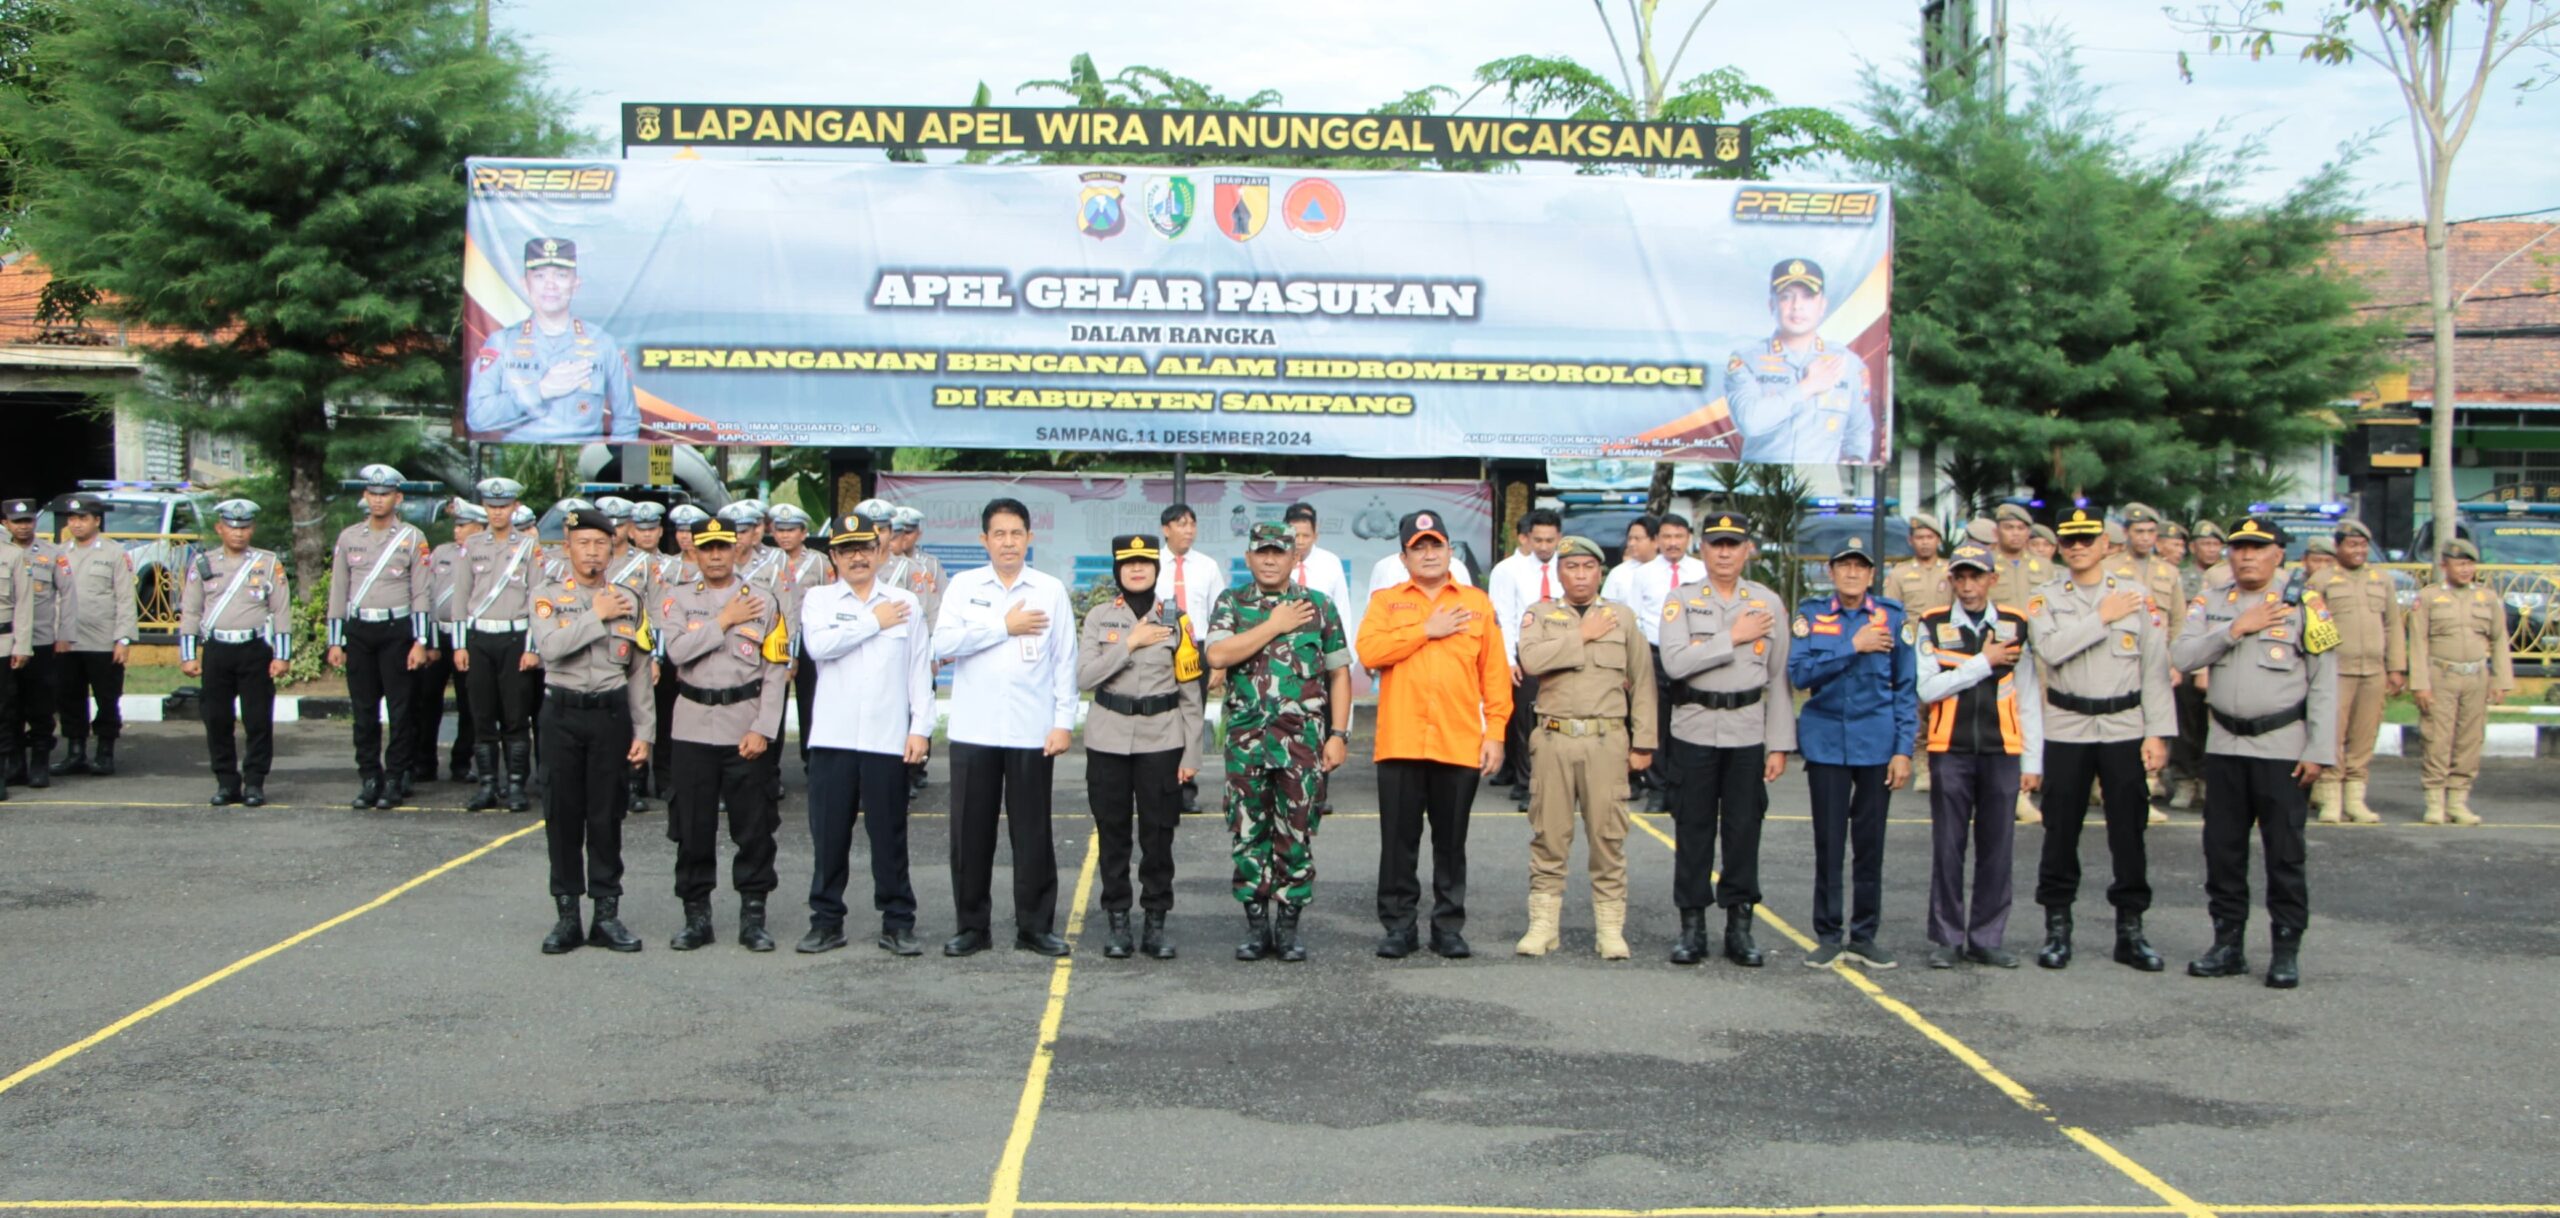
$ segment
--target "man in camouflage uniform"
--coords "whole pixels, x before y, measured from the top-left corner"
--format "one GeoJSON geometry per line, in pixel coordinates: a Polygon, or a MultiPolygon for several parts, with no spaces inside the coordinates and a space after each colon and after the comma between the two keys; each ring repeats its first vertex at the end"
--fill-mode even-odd
{"type": "MultiPolygon", "coordinates": [[[[2183,620],[2183,582],[2178,568],[2159,553],[2164,520],[2157,510],[2143,503],[2130,503],[2121,510],[2122,529],[2125,535],[2125,550],[2105,564],[2110,578],[2138,583],[2148,591],[2165,631],[2164,647],[2174,643],[2183,620]]],[[[2171,794],[2165,771],[2155,771],[2146,776],[2146,790],[2152,801],[2163,801],[2171,794]]],[[[2145,819],[2152,824],[2167,823],[2168,816],[2155,808],[2145,819]]],[[[2183,675],[2171,672],[2173,684],[2183,680],[2183,675]]]]}
{"type": "Polygon", "coordinates": [[[1290,582],[1296,540],[1287,525],[1268,520],[1252,526],[1248,561],[1255,583],[1221,592],[1210,613],[1208,663],[1229,673],[1224,716],[1228,824],[1233,840],[1234,894],[1246,911],[1250,937],[1236,948],[1237,959],[1253,961],[1275,954],[1287,962],[1306,959],[1295,928],[1316,880],[1312,849],[1328,773],[1347,758],[1351,651],[1339,612],[1329,598],[1290,582]],[[1280,903],[1278,925],[1271,920],[1269,905],[1280,903]]]}

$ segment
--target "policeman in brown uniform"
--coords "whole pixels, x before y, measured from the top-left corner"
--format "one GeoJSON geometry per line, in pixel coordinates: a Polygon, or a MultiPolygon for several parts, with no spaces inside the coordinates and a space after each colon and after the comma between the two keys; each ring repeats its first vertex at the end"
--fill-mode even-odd
{"type": "Polygon", "coordinates": [[[529,644],[532,593],[544,562],[538,537],[516,523],[522,484],[502,477],[483,480],[475,489],[491,523],[464,543],[465,562],[457,568],[454,603],[463,607],[455,628],[455,667],[469,682],[469,703],[476,717],[474,766],[481,785],[467,806],[474,811],[505,805],[515,813],[530,810],[525,784],[531,765],[531,717],[539,659],[529,644]]]}
{"type": "Polygon", "coordinates": [[[234,498],[215,505],[214,513],[220,547],[197,554],[187,565],[180,600],[179,650],[181,674],[202,680],[199,705],[217,790],[209,802],[215,807],[265,804],[263,785],[272,765],[272,712],[275,681],[282,676],[290,659],[292,603],[285,566],[277,554],[249,546],[259,508],[253,501],[234,498]],[[246,726],[245,766],[234,750],[235,703],[238,722],[246,726]]]}
{"type": "Polygon", "coordinates": [[[623,867],[621,844],[628,767],[645,761],[652,743],[651,630],[641,585],[609,582],[604,572],[614,534],[606,516],[591,508],[570,511],[562,518],[571,575],[540,587],[533,604],[533,647],[542,660],[546,688],[540,724],[546,770],[545,825],[557,921],[540,947],[545,954],[561,954],[587,944],[633,953],[643,946],[617,917],[623,867]],[[594,900],[593,926],[581,929],[579,896],[594,900]]]}
{"type": "Polygon", "coordinates": [[[2339,716],[2342,734],[2338,768],[2325,774],[2313,790],[2313,803],[2322,822],[2377,823],[2379,818],[2364,801],[2369,770],[2387,695],[2399,693],[2407,682],[2407,639],[2392,574],[2370,565],[2372,533],[2361,521],[2347,520],[2338,525],[2331,538],[2337,558],[2336,565],[2307,579],[2304,587],[2319,594],[2341,637],[2333,658],[2338,672],[2339,716]]]}
{"type": "MultiPolygon", "coordinates": [[[[2130,503],[2120,510],[2124,549],[2107,564],[2110,576],[2142,585],[2163,617],[2167,643],[2174,643],[2186,603],[2179,570],[2159,552],[2164,520],[2157,510],[2143,503],[2130,503]]],[[[2170,793],[2164,767],[2147,775],[2146,788],[2153,801],[2164,800],[2170,793]]],[[[2167,823],[2168,815],[2155,809],[2147,819],[2154,824],[2167,823]]],[[[2182,680],[2180,673],[2171,672],[2172,683],[2182,680]]]]}
{"type": "Polygon", "coordinates": [[[6,521],[6,538],[0,545],[19,554],[29,571],[31,627],[18,636],[26,644],[28,660],[14,671],[16,702],[12,715],[22,748],[7,755],[5,782],[39,788],[51,786],[50,755],[55,736],[55,686],[57,666],[52,644],[55,639],[55,546],[35,534],[40,504],[32,498],[13,498],[0,505],[0,518],[6,521]]]}
{"type": "Polygon", "coordinates": [[[1628,831],[1626,775],[1649,768],[1658,737],[1651,649],[1628,605],[1598,599],[1606,565],[1602,549],[1587,537],[1563,538],[1557,553],[1562,596],[1529,605],[1519,631],[1519,667],[1538,680],[1529,738],[1536,760],[1531,775],[1529,929],[1515,949],[1522,955],[1543,955],[1560,947],[1559,927],[1577,814],[1587,827],[1587,848],[1598,954],[1605,959],[1628,959],[1624,841],[1628,831]]]}
{"type": "MultiPolygon", "coordinates": [[[[19,679],[32,652],[34,594],[27,552],[14,545],[0,545],[0,658],[0,716],[0,757],[10,758],[13,767],[22,767],[24,756],[20,739],[19,679]]],[[[11,778],[23,783],[25,775],[14,773],[0,778],[0,802],[7,798],[6,785],[11,778]]]]}
{"type": "Polygon", "coordinates": [[[1203,710],[1200,678],[1204,664],[1186,615],[1157,584],[1163,551],[1151,534],[1129,534],[1112,539],[1116,597],[1086,613],[1077,647],[1077,684],[1093,696],[1084,727],[1089,802],[1099,840],[1102,901],[1108,924],[1103,954],[1120,960],[1132,955],[1130,867],[1134,818],[1144,927],[1137,949],[1154,959],[1172,959],[1176,950],[1164,937],[1165,919],[1173,904],[1173,836],[1181,818],[1180,785],[1196,776],[1203,710]]]}
{"type": "Polygon", "coordinates": [[[670,834],[676,841],[675,886],[686,920],[670,946],[679,951],[705,947],[715,936],[709,900],[717,874],[717,830],[724,805],[735,850],[731,882],[741,899],[739,943],[753,951],[772,951],[775,944],[765,925],[768,894],[779,884],[775,867],[778,813],[766,787],[766,756],[780,736],[791,651],[787,628],[773,599],[734,574],[738,534],[717,517],[696,527],[693,538],[702,578],[669,590],[661,600],[655,627],[665,635],[664,657],[677,699],[668,747],[673,754],[669,802],[670,834]]]}
{"type": "Polygon", "coordinates": [[[1996,506],[1993,515],[1997,545],[1992,556],[1995,579],[1993,602],[2023,607],[2041,586],[2057,574],[2051,563],[2037,557],[2031,550],[2036,525],[2031,514],[2022,505],[2004,503],[1996,506]]]}
{"type": "Polygon", "coordinates": [[[57,635],[54,646],[60,673],[62,735],[66,738],[66,759],[52,771],[57,775],[91,773],[103,776],[114,773],[114,747],[122,726],[120,704],[130,646],[138,631],[133,567],[129,553],[118,542],[99,536],[106,510],[102,499],[77,493],[63,499],[60,513],[69,536],[56,557],[57,635]],[[88,741],[94,730],[97,742],[94,762],[88,756],[88,741]]]}
{"type": "Polygon", "coordinates": [[[2488,706],[2499,703],[2515,688],[2505,607],[2498,593],[2475,584],[2478,551],[2469,540],[2457,538],[2444,546],[2438,562],[2440,580],[2419,592],[2409,618],[2409,685],[2421,709],[2425,753],[2421,772],[2426,798],[2425,823],[2481,824],[2466,800],[2478,774],[2488,706]]]}
{"type": "Polygon", "coordinates": [[[388,464],[371,464],[358,471],[365,517],[341,531],[333,545],[326,629],[328,664],[345,672],[353,710],[353,736],[360,787],[352,807],[388,809],[408,801],[416,745],[412,682],[434,645],[428,622],[432,601],[431,548],[421,533],[399,517],[404,476],[388,464]],[[388,749],[384,749],[384,719],[389,725],[388,749]]]}

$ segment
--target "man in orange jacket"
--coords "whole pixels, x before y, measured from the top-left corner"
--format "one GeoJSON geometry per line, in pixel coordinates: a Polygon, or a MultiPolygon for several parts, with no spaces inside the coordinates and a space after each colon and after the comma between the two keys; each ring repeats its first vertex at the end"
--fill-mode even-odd
{"type": "Polygon", "coordinates": [[[1361,665],[1379,673],[1376,759],[1382,820],[1377,909],[1386,931],[1375,954],[1395,960],[1417,951],[1418,853],[1425,823],[1431,829],[1434,867],[1430,949],[1452,960],[1472,955],[1463,935],[1468,814],[1479,780],[1501,767],[1503,733],[1513,707],[1510,667],[1488,595],[1450,580],[1450,547],[1442,517],[1425,510],[1404,516],[1398,534],[1409,580],[1373,594],[1359,629],[1355,650],[1361,665]]]}

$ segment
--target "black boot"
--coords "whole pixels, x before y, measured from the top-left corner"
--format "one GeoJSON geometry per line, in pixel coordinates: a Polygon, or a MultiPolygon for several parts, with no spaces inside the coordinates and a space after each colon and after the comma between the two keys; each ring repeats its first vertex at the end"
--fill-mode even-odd
{"type": "Polygon", "coordinates": [[[1165,937],[1166,912],[1158,910],[1149,910],[1144,913],[1139,949],[1140,953],[1152,959],[1163,960],[1175,959],[1177,953],[1174,947],[1165,937]]]}
{"type": "Polygon", "coordinates": [[[588,940],[589,945],[604,947],[615,952],[628,953],[642,951],[642,941],[630,932],[620,921],[618,915],[619,896],[602,896],[594,898],[594,914],[588,940]]]}
{"type": "Polygon", "coordinates": [[[582,925],[579,898],[573,895],[559,895],[554,897],[558,920],[541,944],[542,953],[548,955],[563,954],[583,945],[587,933],[582,925]]]}
{"type": "Polygon", "coordinates": [[[2272,929],[2272,946],[2270,964],[2263,983],[2269,988],[2288,989],[2297,987],[2300,982],[2298,957],[2302,931],[2276,927],[2272,929]]]}
{"type": "Polygon", "coordinates": [[[1669,956],[1670,963],[1683,965],[1695,965],[1707,958],[1705,909],[1684,908],[1679,910],[1681,929],[1680,934],[1669,956]]]}
{"type": "Polygon", "coordinates": [[[653,810],[646,796],[645,776],[647,771],[645,766],[630,768],[626,774],[627,806],[630,813],[643,813],[653,810]]]}
{"type": "Polygon", "coordinates": [[[684,925],[670,943],[671,949],[679,951],[691,951],[710,944],[716,938],[708,899],[684,901],[683,906],[685,917],[684,925]]]}
{"type": "Polygon", "coordinates": [[[500,807],[498,746],[492,742],[475,745],[473,765],[479,786],[466,807],[471,811],[484,811],[500,807]]]}
{"type": "Polygon", "coordinates": [[[2144,933],[2141,914],[2120,912],[2116,924],[2115,962],[2146,972],[2162,972],[2165,968],[2165,961],[2148,943],[2144,933]]]}
{"type": "Polygon", "coordinates": [[[24,751],[22,765],[26,772],[24,783],[29,787],[39,789],[49,788],[51,784],[51,773],[48,756],[50,747],[43,749],[29,748],[24,751]]]}
{"type": "Polygon", "coordinates": [[[530,798],[527,792],[527,781],[531,766],[531,740],[516,740],[505,745],[507,775],[506,786],[506,803],[510,812],[523,813],[530,810],[530,798]]]}
{"type": "Polygon", "coordinates": [[[1248,938],[1236,946],[1235,956],[1238,961],[1260,961],[1272,952],[1271,927],[1267,907],[1259,902],[1245,906],[1245,913],[1248,925],[1248,938]]]}
{"type": "Polygon", "coordinates": [[[740,927],[738,941],[740,945],[753,952],[772,952],[777,944],[765,927],[767,900],[763,894],[748,894],[741,897],[740,927]]]}
{"type": "Polygon", "coordinates": [[[359,793],[350,801],[350,807],[355,810],[371,810],[380,803],[383,791],[383,784],[379,776],[370,774],[362,777],[359,793]]]}
{"type": "Polygon", "coordinates": [[[94,756],[89,768],[90,773],[100,776],[112,776],[115,771],[114,753],[115,749],[115,739],[110,737],[102,737],[97,740],[94,756]]]}
{"type": "Polygon", "coordinates": [[[13,751],[8,759],[5,779],[0,779],[7,784],[23,786],[30,785],[30,772],[29,757],[32,750],[22,748],[13,751]]]}
{"type": "Polygon", "coordinates": [[[2245,921],[2225,921],[2217,919],[2214,923],[2214,943],[2206,954],[2190,963],[2187,970],[2191,976],[2207,978],[2245,975],[2248,968],[2244,949],[2245,921]]]}
{"type": "Polygon", "coordinates": [[[473,766],[477,749],[466,750],[457,745],[450,753],[447,773],[450,780],[456,782],[468,782],[474,780],[473,766]]]}
{"type": "Polygon", "coordinates": [[[409,804],[414,796],[413,775],[405,769],[389,777],[383,801],[376,805],[381,809],[388,809],[409,804]]]}
{"type": "Polygon", "coordinates": [[[85,738],[66,741],[64,758],[50,766],[50,773],[54,775],[65,775],[86,774],[91,772],[87,751],[87,742],[85,738]]]}
{"type": "Polygon", "coordinates": [[[209,800],[210,806],[219,807],[230,806],[240,803],[242,799],[241,787],[235,782],[224,782],[217,779],[217,792],[209,800]]]}
{"type": "Polygon", "coordinates": [[[2072,958],[2073,951],[2071,942],[2074,923],[2072,912],[2068,906],[2047,906],[2046,911],[2046,943],[2037,956],[2037,964],[2048,969],[2066,969],[2072,958]]]}
{"type": "Polygon", "coordinates": [[[1272,931],[1273,948],[1282,962],[1304,962],[1308,954],[1301,940],[1299,930],[1302,907],[1283,902],[1279,907],[1272,931]]]}
{"type": "Polygon", "coordinates": [[[1754,907],[1746,904],[1727,908],[1727,925],[1724,938],[1724,954],[1730,961],[1739,966],[1756,968],[1764,965],[1764,955],[1753,940],[1754,907]]]}
{"type": "Polygon", "coordinates": [[[1104,956],[1111,959],[1125,959],[1131,956],[1134,949],[1129,911],[1124,910],[1106,911],[1107,929],[1104,945],[1104,956]]]}
{"type": "Polygon", "coordinates": [[[265,806],[266,800],[263,790],[263,778],[249,780],[246,784],[241,796],[241,801],[244,806],[253,807],[265,806]]]}

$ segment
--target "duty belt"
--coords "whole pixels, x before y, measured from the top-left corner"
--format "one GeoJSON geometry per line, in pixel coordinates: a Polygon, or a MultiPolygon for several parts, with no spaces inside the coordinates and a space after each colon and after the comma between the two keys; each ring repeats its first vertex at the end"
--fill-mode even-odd
{"type": "Polygon", "coordinates": [[[707,707],[717,707],[749,701],[759,697],[762,689],[762,680],[743,683],[735,686],[717,689],[706,689],[677,680],[674,685],[679,696],[707,707]]]}
{"type": "Polygon", "coordinates": [[[14,632],[14,623],[6,622],[0,622],[0,635],[7,635],[14,632]]]}
{"type": "Polygon", "coordinates": [[[1765,691],[1763,686],[1734,691],[1700,691],[1681,683],[1672,685],[1669,690],[1669,698],[1674,706],[1691,705],[1701,706],[1711,710],[1731,710],[1751,706],[1761,701],[1765,691]]]}
{"type": "Polygon", "coordinates": [[[1578,737],[1602,735],[1612,730],[1624,729],[1624,720],[1611,718],[1585,718],[1545,717],[1539,721],[1544,730],[1572,737],[1578,737]]]}
{"type": "Polygon", "coordinates": [[[2253,737],[2274,731],[2304,719],[2307,713],[2307,703],[2298,703],[2292,707],[2266,715],[2244,718],[2227,714],[2217,708],[2209,708],[2212,719],[2228,733],[2236,736],[2253,737]]]}
{"type": "Polygon", "coordinates": [[[207,632],[206,637],[213,642],[229,644],[241,644],[256,641],[263,637],[263,632],[256,629],[242,630],[215,630],[207,632]]]}
{"type": "Polygon", "coordinates": [[[2142,699],[2139,691],[2106,698],[2087,698],[2048,689],[2045,693],[2049,703],[2057,708],[2088,717],[2095,717],[2137,709],[2141,706],[2142,699]]]}
{"type": "Polygon", "coordinates": [[[616,686],[606,690],[589,692],[570,691],[556,686],[548,686],[545,691],[546,698],[566,707],[581,709],[602,709],[627,703],[627,686],[616,686]]]}
{"type": "Polygon", "coordinates": [[[380,623],[403,619],[409,616],[408,610],[375,609],[356,609],[350,614],[358,620],[371,623],[380,623]]]}
{"type": "Polygon", "coordinates": [[[1139,697],[1134,697],[1098,689],[1092,697],[1096,705],[1123,715],[1140,717],[1158,715],[1174,710],[1181,704],[1179,692],[1139,697]]]}
{"type": "Polygon", "coordinates": [[[529,619],[500,620],[494,619],[477,619],[467,623],[472,631],[497,634],[522,632],[528,628],[529,619]]]}
{"type": "Polygon", "coordinates": [[[2450,673],[2461,675],[2475,675],[2485,670],[2489,663],[2485,660],[2463,662],[2431,659],[2431,664],[2450,673]]]}

